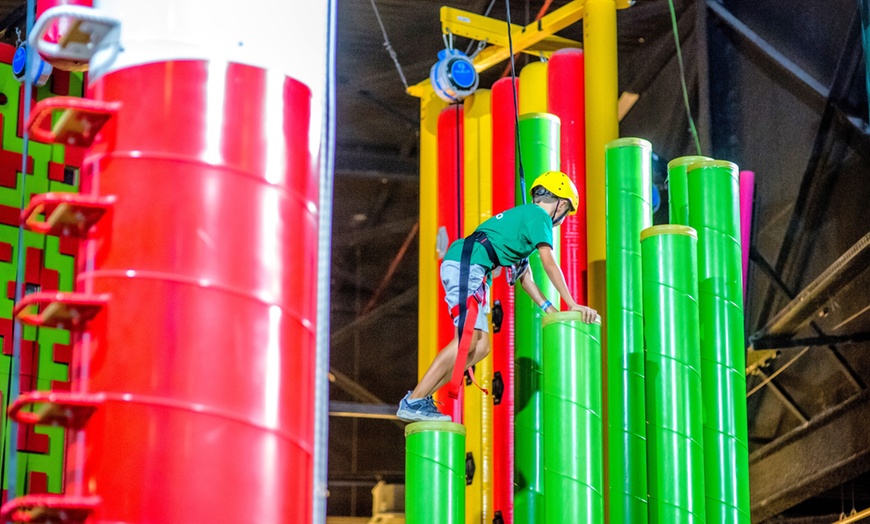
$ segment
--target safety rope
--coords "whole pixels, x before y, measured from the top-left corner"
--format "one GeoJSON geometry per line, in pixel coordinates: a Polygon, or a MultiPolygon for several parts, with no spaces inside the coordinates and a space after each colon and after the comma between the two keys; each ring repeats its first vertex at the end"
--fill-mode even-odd
{"type": "MultiPolygon", "coordinates": [[[[29,151],[29,131],[27,126],[30,116],[33,86],[31,78],[35,52],[29,44],[26,48],[24,84],[24,101],[22,155],[22,163],[19,186],[21,191],[20,208],[23,212],[27,203],[26,183],[27,179],[27,162],[29,151]]],[[[9,438],[3,441],[9,443],[8,454],[9,458],[4,471],[7,475],[7,500],[12,500],[17,497],[18,443],[18,424],[9,418],[9,438]]],[[[11,365],[9,394],[7,398],[9,403],[18,398],[20,391],[20,372],[23,329],[21,322],[13,318],[13,352],[11,365]]],[[[19,304],[22,299],[25,283],[26,248],[24,244],[24,225],[19,222],[17,239],[18,245],[14,303],[19,304]]],[[[29,37],[34,23],[35,11],[35,0],[27,0],[26,26],[25,36],[29,37]]]]}
{"type": "Polygon", "coordinates": [[[519,171],[519,178],[522,203],[526,205],[526,187],[524,171],[522,159],[521,140],[519,124],[519,113],[516,76],[514,55],[512,41],[512,27],[510,15],[510,0],[505,0],[507,29],[509,47],[511,78],[514,105],[516,152],[517,156],[517,163],[519,171]]]}
{"type": "MultiPolygon", "coordinates": [[[[491,0],[483,15],[485,17],[489,16],[490,13],[496,2],[496,0],[491,0]]],[[[472,39],[467,46],[465,54],[469,55],[474,45],[474,41],[472,39]]],[[[485,44],[486,40],[479,42],[478,51],[479,52],[482,46],[479,44],[485,44]]]]}
{"type": "Polygon", "coordinates": [[[380,27],[384,40],[383,46],[385,47],[389,55],[393,61],[406,91],[409,87],[408,83],[398,59],[397,55],[390,42],[386,30],[375,2],[375,0],[370,0],[373,9],[378,23],[380,27]]]}
{"type": "Polygon", "coordinates": [[[673,0],[668,0],[672,24],[672,29],[674,36],[676,47],[676,52],[680,74],[683,99],[688,119],[690,130],[696,149],[697,155],[702,155],[702,151],[696,127],[691,112],[685,75],[684,64],[681,51],[681,45],[678,32],[678,27],[675,9],[673,0]]]}
{"type": "Polygon", "coordinates": [[[461,162],[462,158],[462,154],[460,110],[461,105],[457,104],[454,107],[456,117],[455,122],[456,142],[455,140],[456,152],[456,173],[457,191],[456,195],[457,203],[457,224],[456,239],[463,238],[462,229],[462,224],[463,192],[461,162]]]}

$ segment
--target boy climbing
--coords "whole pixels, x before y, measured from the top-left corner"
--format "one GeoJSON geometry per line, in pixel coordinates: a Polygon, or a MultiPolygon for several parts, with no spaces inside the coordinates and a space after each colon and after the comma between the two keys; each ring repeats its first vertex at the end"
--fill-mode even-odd
{"type": "Polygon", "coordinates": [[[528,296],[548,314],[559,311],[542,293],[535,283],[526,259],[537,249],[546,274],[570,310],[581,312],[585,323],[594,322],[598,316],[595,310],[575,303],[569,291],[560,268],[553,255],[553,229],[561,224],[566,216],[576,214],[580,198],[574,183],[563,172],[551,171],[538,176],[531,188],[532,204],[521,205],[505,211],[485,221],[468,238],[455,241],[449,248],[441,265],[440,276],[456,330],[453,340],[439,352],[417,386],[400,401],[397,417],[406,421],[448,421],[450,417],[441,413],[435,405],[432,395],[463,371],[486,357],[490,351],[487,314],[489,310],[488,283],[491,279],[491,272],[498,267],[509,267],[508,280],[518,280],[528,296]],[[457,361],[460,342],[468,348],[464,367],[457,361]]]}

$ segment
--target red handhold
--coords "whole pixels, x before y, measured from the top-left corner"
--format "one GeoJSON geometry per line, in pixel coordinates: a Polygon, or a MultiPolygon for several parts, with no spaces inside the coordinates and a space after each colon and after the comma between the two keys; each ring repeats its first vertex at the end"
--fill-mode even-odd
{"type": "Polygon", "coordinates": [[[28,124],[28,128],[34,140],[46,143],[53,143],[83,147],[89,147],[93,142],[102,127],[120,108],[120,103],[99,101],[74,97],[63,97],[59,96],[43,100],[35,106],[28,124]],[[53,116],[57,110],[62,113],[53,123],[53,116]]]}
{"type": "Polygon", "coordinates": [[[106,306],[109,298],[109,294],[93,295],[81,293],[39,292],[26,295],[15,307],[13,313],[22,323],[40,327],[50,327],[66,329],[73,328],[78,328],[90,320],[106,306]],[[27,313],[29,308],[44,305],[42,313],[27,313]]]}
{"type": "Polygon", "coordinates": [[[46,193],[33,196],[29,205],[21,214],[21,220],[30,230],[44,234],[48,234],[60,236],[84,236],[112,205],[115,200],[113,196],[99,197],[70,193],[46,193]],[[45,215],[44,221],[38,221],[37,216],[41,214],[45,215]]]}
{"type": "Polygon", "coordinates": [[[62,392],[37,391],[22,395],[7,409],[9,417],[19,423],[29,425],[43,425],[64,427],[78,430],[83,428],[93,413],[105,400],[105,396],[101,394],[89,394],[62,392]],[[22,411],[25,406],[41,406],[37,411],[22,411]]]}
{"type": "Polygon", "coordinates": [[[58,495],[28,495],[8,501],[0,510],[0,521],[5,522],[11,521],[15,523],[54,523],[77,524],[83,523],[102,501],[96,496],[79,497],[58,495]]]}

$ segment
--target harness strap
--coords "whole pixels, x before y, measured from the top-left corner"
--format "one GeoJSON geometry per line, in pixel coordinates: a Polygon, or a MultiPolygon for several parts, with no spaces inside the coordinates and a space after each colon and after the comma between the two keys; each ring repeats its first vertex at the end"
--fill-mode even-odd
{"type": "Polygon", "coordinates": [[[467,359],[473,337],[474,326],[479,312],[479,305],[474,297],[469,297],[466,307],[468,315],[464,324],[460,322],[459,329],[459,342],[457,352],[457,356],[448,388],[448,396],[453,399],[458,398],[467,359]]]}
{"type": "Polygon", "coordinates": [[[448,396],[454,399],[458,398],[461,383],[477,317],[479,313],[479,300],[473,296],[469,297],[468,286],[471,258],[475,242],[483,245],[495,267],[499,267],[498,260],[493,248],[488,241],[484,233],[475,230],[463,243],[460,261],[460,284],[458,304],[458,347],[456,359],[448,389],[448,396]],[[471,319],[467,318],[470,311],[471,319]]]}

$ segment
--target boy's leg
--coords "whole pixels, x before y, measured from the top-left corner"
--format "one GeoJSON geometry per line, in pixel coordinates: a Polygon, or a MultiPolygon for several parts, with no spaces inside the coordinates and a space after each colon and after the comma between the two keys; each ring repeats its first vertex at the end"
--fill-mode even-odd
{"type": "MultiPolygon", "coordinates": [[[[482,360],[489,352],[489,338],[488,333],[476,329],[473,334],[476,339],[473,339],[470,352],[466,361],[466,368],[470,367],[482,360]]],[[[455,363],[455,356],[445,374],[436,385],[432,392],[436,391],[448,384],[452,377],[453,366],[455,363]]]]}
{"type": "MultiPolygon", "coordinates": [[[[447,384],[452,376],[453,367],[456,361],[456,354],[458,350],[458,337],[456,334],[453,340],[440,351],[424,375],[420,382],[410,395],[411,399],[425,398],[447,384]]],[[[479,340],[481,331],[475,330],[472,341],[471,348],[475,349],[479,340]]],[[[469,357],[473,354],[474,353],[469,353],[469,357]]]]}

